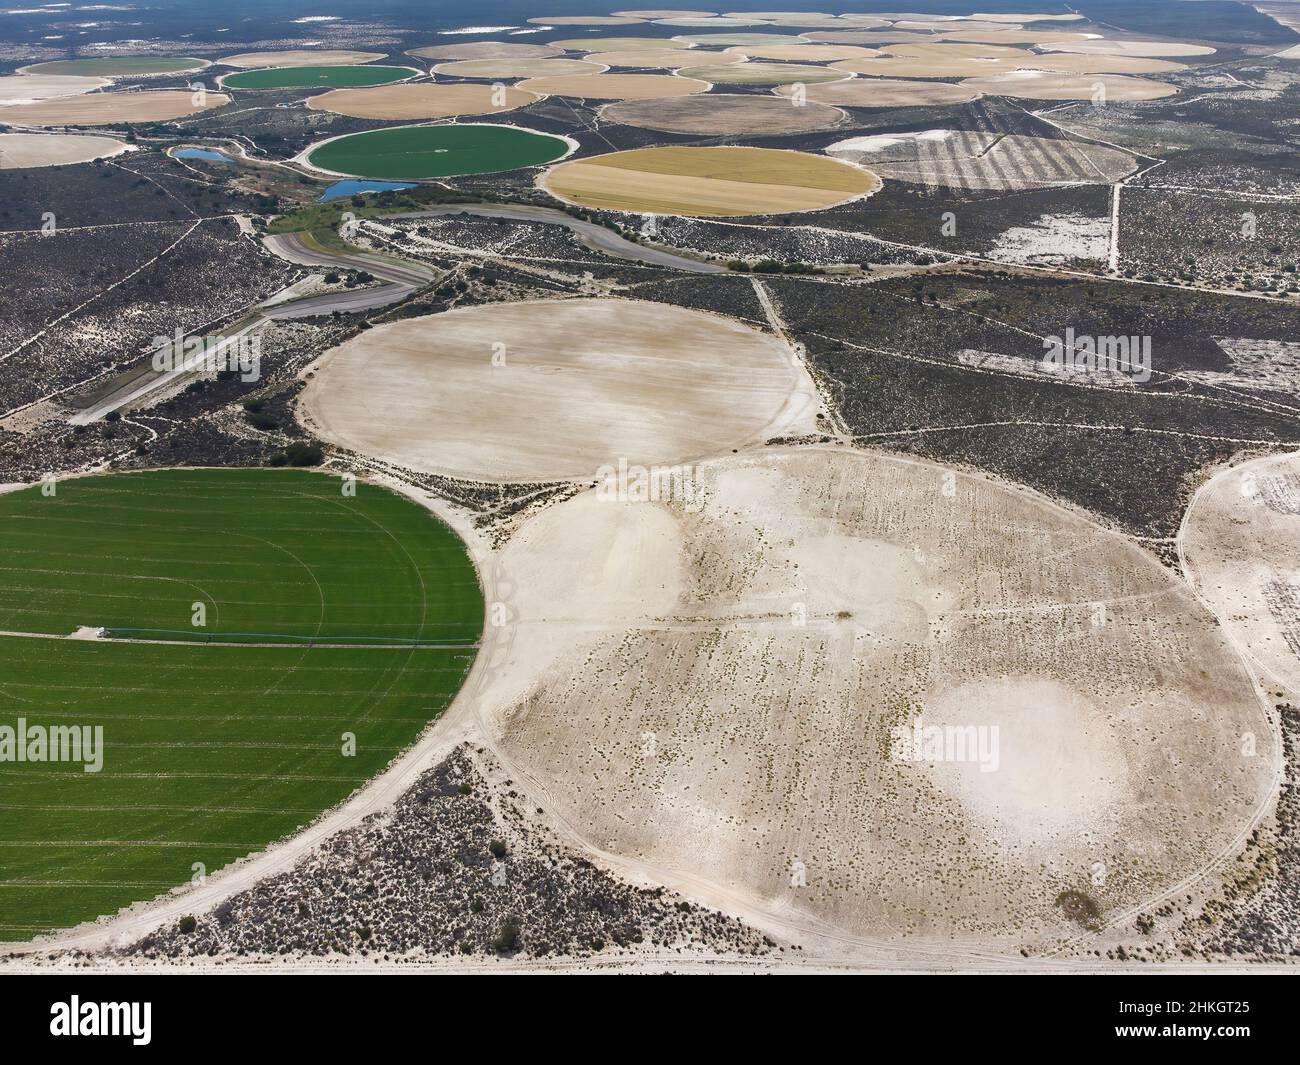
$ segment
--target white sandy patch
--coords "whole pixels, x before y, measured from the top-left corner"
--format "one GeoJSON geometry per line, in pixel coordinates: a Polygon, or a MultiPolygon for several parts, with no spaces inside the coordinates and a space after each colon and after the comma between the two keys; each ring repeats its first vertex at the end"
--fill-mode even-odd
{"type": "Polygon", "coordinates": [[[1217,613],[1229,634],[1243,645],[1255,666],[1269,682],[1283,684],[1293,693],[1300,693],[1300,455],[1293,453],[1260,459],[1221,472],[1199,490],[1187,512],[1181,537],[1182,560],[1189,582],[1217,613]]]}
{"type": "Polygon", "coordinates": [[[1000,260],[1030,265],[1058,265],[1080,260],[1106,261],[1109,253],[1110,231],[1110,218],[1065,213],[1041,215],[1029,225],[1012,227],[1004,231],[989,250],[989,256],[1000,260]]]}

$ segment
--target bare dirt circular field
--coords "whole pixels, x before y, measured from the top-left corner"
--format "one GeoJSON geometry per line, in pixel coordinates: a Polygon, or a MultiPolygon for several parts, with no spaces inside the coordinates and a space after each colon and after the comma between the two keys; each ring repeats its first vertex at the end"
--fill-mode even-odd
{"type": "Polygon", "coordinates": [[[518,83],[517,87],[525,91],[541,94],[600,100],[637,100],[679,97],[707,91],[710,83],[684,76],[657,74],[593,74],[527,79],[518,83]]]}
{"type": "Polygon", "coordinates": [[[557,814],[592,846],[633,861],[652,879],[692,883],[795,920],[824,921],[851,934],[953,947],[952,936],[1005,951],[1046,949],[1085,930],[1061,896],[1080,892],[1103,922],[1132,919],[1132,910],[1174,888],[1189,893],[1196,876],[1237,847],[1271,793],[1276,752],[1271,728],[1240,658],[1188,587],[1133,543],[1037,496],[928,463],[833,447],[758,449],[694,466],[658,501],[618,490],[620,479],[551,507],[524,524],[501,553],[499,575],[510,594],[511,656],[480,699],[478,714],[522,781],[547,793],[557,814]]]}
{"type": "Polygon", "coordinates": [[[296,49],[290,50],[249,52],[233,55],[217,61],[218,65],[248,68],[337,65],[363,65],[386,57],[385,53],[349,50],[320,49],[296,49]]]}
{"type": "Polygon", "coordinates": [[[729,64],[743,61],[744,55],[699,49],[688,51],[667,49],[660,51],[645,49],[589,53],[585,58],[590,62],[602,64],[609,67],[651,69],[659,68],[676,69],[687,63],[729,64]]]}
{"type": "Polygon", "coordinates": [[[1181,539],[1183,569],[1190,583],[1220,618],[1227,632],[1238,642],[1268,680],[1284,684],[1293,693],[1300,693],[1300,456],[1294,453],[1255,460],[1219,473],[1199,490],[1186,514],[1181,539]]]}
{"type": "Polygon", "coordinates": [[[798,83],[812,84],[843,79],[848,76],[841,70],[814,65],[772,62],[755,62],[745,61],[730,65],[711,65],[683,67],[679,73],[684,77],[698,78],[715,85],[734,86],[769,86],[798,83]]]}
{"type": "Polygon", "coordinates": [[[619,152],[557,164],[544,173],[539,185],[561,200],[586,207],[630,212],[709,217],[766,215],[819,210],[874,193],[880,188],[880,179],[871,172],[821,156],[801,152],[749,147],[659,147],[619,152]]]}
{"type": "Polygon", "coordinates": [[[78,125],[83,126],[112,126],[135,122],[165,121],[225,106],[231,99],[223,93],[206,92],[201,106],[194,103],[194,94],[187,90],[153,90],[139,92],[99,93],[50,99],[26,105],[11,105],[0,107],[0,123],[28,126],[78,125]]]}
{"type": "Polygon", "coordinates": [[[834,107],[818,103],[806,103],[797,107],[785,99],[747,94],[739,95],[709,94],[666,101],[640,101],[609,104],[602,108],[601,114],[604,121],[673,133],[708,135],[737,135],[752,134],[779,135],[830,129],[846,121],[845,113],[834,107]]]}
{"type": "Polygon", "coordinates": [[[944,31],[940,36],[945,40],[1001,45],[1026,45],[1082,42],[1093,38],[1089,34],[1055,31],[1013,30],[1009,29],[976,31],[960,30],[944,31]]]}
{"type": "Polygon", "coordinates": [[[1102,91],[1105,99],[1117,102],[1159,99],[1178,93],[1177,86],[1148,79],[1107,74],[1056,74],[1031,71],[1016,71],[1001,75],[963,80],[960,84],[988,95],[1037,100],[1092,100],[1102,91]]]}
{"type": "Polygon", "coordinates": [[[708,47],[746,46],[753,45],[765,46],[788,45],[798,46],[806,40],[800,35],[788,35],[761,33],[714,33],[710,34],[681,35],[674,39],[682,43],[708,47]]]}
{"type": "Polygon", "coordinates": [[[456,61],[438,64],[433,70],[440,75],[467,78],[494,78],[498,79],[597,74],[607,68],[601,64],[583,60],[556,58],[539,59],[491,59],[456,61]]]}
{"type": "Polygon", "coordinates": [[[473,84],[439,84],[418,83],[378,87],[335,90],[309,98],[306,105],[310,108],[361,119],[398,120],[433,119],[469,115],[495,114],[525,106],[539,99],[535,94],[510,87],[473,84]]]}
{"type": "Polygon", "coordinates": [[[718,13],[712,12],[687,9],[646,9],[644,10],[623,10],[611,12],[612,15],[654,20],[664,18],[703,18],[714,17],[718,13]]]}
{"type": "Polygon", "coordinates": [[[896,78],[920,78],[924,79],[970,77],[1016,70],[1024,65],[1020,60],[1009,58],[981,58],[956,55],[944,56],[930,54],[925,56],[900,56],[892,55],[837,62],[832,67],[845,72],[870,76],[896,78]]]}
{"type": "Polygon", "coordinates": [[[977,190],[1016,190],[1088,183],[1112,183],[1136,171],[1138,162],[1132,155],[1113,148],[1065,139],[939,129],[915,133],[869,135],[850,138],[826,147],[827,154],[869,167],[883,177],[938,187],[977,190]]]}
{"type": "MultiPolygon", "coordinates": [[[[981,96],[979,91],[939,81],[895,80],[880,78],[854,78],[849,80],[809,86],[806,91],[806,100],[844,107],[885,108],[968,103],[981,96]]],[[[775,90],[778,94],[789,95],[794,89],[786,85],[775,90]]]]}
{"type": "Polygon", "coordinates": [[[1036,55],[1027,67],[1036,70],[1064,73],[1093,74],[1113,74],[1136,75],[1170,73],[1186,69],[1188,65],[1164,60],[1132,56],[1111,56],[1082,54],[1058,53],[1050,55],[1036,55]]]}
{"type": "Polygon", "coordinates": [[[732,47],[731,51],[739,53],[753,59],[758,59],[802,63],[817,63],[868,57],[881,54],[876,50],[855,46],[806,43],[802,45],[749,45],[732,47]]]}
{"type": "Polygon", "coordinates": [[[733,319],[658,303],[604,298],[491,304],[387,324],[367,331],[322,356],[303,394],[300,409],[305,420],[328,441],[414,469],[483,481],[592,480],[605,464],[671,465],[791,432],[807,432],[815,428],[816,388],[782,342],[733,319]]]}
{"type": "Polygon", "coordinates": [[[672,38],[648,37],[609,36],[567,39],[551,42],[553,46],[571,51],[594,52],[592,51],[671,50],[684,50],[690,47],[689,42],[672,38]]]}
{"type": "Polygon", "coordinates": [[[0,170],[32,168],[80,163],[118,155],[127,149],[127,144],[114,138],[91,135],[0,133],[0,170]]]}
{"type": "Polygon", "coordinates": [[[638,17],[616,16],[560,16],[556,17],[534,17],[527,20],[530,24],[539,24],[560,26],[573,25],[623,25],[644,24],[647,20],[638,17]]]}
{"type": "Polygon", "coordinates": [[[1143,57],[1188,57],[1214,54],[1217,50],[1212,47],[1172,42],[1095,40],[1047,45],[1049,51],[1105,55],[1123,55],[1143,57]]]}
{"type": "Polygon", "coordinates": [[[562,45],[558,42],[546,45],[524,44],[490,41],[459,44],[432,46],[411,50],[407,54],[430,59],[450,61],[485,59],[519,59],[544,58],[561,55],[562,45]]]}
{"type": "Polygon", "coordinates": [[[20,74],[9,76],[0,76],[0,105],[28,103],[48,99],[83,94],[111,84],[106,78],[60,75],[20,74]]]}

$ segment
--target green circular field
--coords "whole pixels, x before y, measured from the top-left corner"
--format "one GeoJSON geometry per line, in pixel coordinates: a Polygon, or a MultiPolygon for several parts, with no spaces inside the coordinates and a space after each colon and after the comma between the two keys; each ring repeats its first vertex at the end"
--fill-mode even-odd
{"type": "Polygon", "coordinates": [[[552,162],[568,153],[570,145],[562,138],[510,126],[487,124],[452,124],[432,126],[406,126],[352,134],[327,141],[308,151],[306,162],[315,168],[348,176],[378,179],[417,179],[500,172],[552,162]]]}
{"type": "Polygon", "coordinates": [[[367,87],[388,84],[408,79],[419,72],[409,67],[346,65],[342,66],[315,66],[263,68],[225,75],[222,79],[222,86],[237,89],[255,89],[367,87]]]}
{"type": "Polygon", "coordinates": [[[143,55],[94,58],[43,62],[25,68],[25,72],[52,75],[65,75],[109,77],[174,73],[202,68],[208,65],[207,61],[192,57],[163,57],[143,55]]]}
{"type": "Polygon", "coordinates": [[[80,742],[80,759],[0,759],[0,789],[7,822],[0,848],[0,940],[16,940],[106,914],[189,881],[198,862],[208,874],[306,825],[381,771],[451,703],[475,657],[485,609],[475,568],[458,536],[423,507],[382,487],[304,471],[227,469],[116,474],[59,481],[52,496],[37,486],[0,496],[0,751],[36,730],[69,729],[80,742]]]}

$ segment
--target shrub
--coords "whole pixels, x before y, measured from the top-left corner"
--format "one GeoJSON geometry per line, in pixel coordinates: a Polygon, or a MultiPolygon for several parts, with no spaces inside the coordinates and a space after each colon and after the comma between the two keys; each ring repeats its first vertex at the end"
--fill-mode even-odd
{"type": "Polygon", "coordinates": [[[178,930],[181,934],[190,935],[196,930],[197,924],[196,918],[191,915],[185,915],[178,922],[178,930]]]}

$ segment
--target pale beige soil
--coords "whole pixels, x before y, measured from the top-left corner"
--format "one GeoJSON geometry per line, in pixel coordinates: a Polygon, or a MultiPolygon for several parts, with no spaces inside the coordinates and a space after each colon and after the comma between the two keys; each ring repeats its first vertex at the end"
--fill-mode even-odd
{"type": "Polygon", "coordinates": [[[537,94],[601,100],[636,100],[678,97],[707,91],[710,86],[708,82],[687,77],[659,74],[592,74],[583,75],[530,78],[517,83],[519,89],[537,94]]]}
{"type": "Polygon", "coordinates": [[[671,49],[657,51],[646,49],[588,53],[585,58],[589,61],[614,68],[654,68],[677,69],[688,63],[706,62],[713,65],[743,62],[744,56],[738,53],[718,52],[701,49],[686,51],[671,49]]]}
{"type": "Polygon", "coordinates": [[[482,696],[482,721],[526,788],[537,789],[587,843],[660,879],[717,889],[785,919],[900,944],[978,942],[988,949],[1045,948],[1082,931],[1056,903],[1064,890],[1085,892],[1109,919],[1131,920],[1133,908],[1194,880],[1248,834],[1273,784],[1273,735],[1250,679],[1222,632],[1186,586],[1132,543],[1032,495],[922,462],[826,447],[753,450],[696,468],[699,504],[601,501],[590,491],[528,520],[501,553],[499,577],[510,589],[511,656],[482,696]],[[892,731],[920,719],[925,725],[998,729],[998,768],[984,773],[974,761],[912,761],[892,756],[892,731]],[[791,881],[795,862],[804,863],[806,887],[791,881]],[[1242,755],[1241,736],[1255,735],[1255,754],[1242,755]]]}
{"type": "Polygon", "coordinates": [[[1123,55],[1143,57],[1184,57],[1214,54],[1217,50],[1212,47],[1171,42],[1125,40],[1121,41],[1096,40],[1047,45],[1049,51],[1105,55],[1123,55]]]}
{"type": "Polygon", "coordinates": [[[1000,45],[1040,45],[1077,42],[1095,39],[1095,35],[1079,33],[1052,31],[1035,31],[1031,29],[1011,30],[1007,29],[975,31],[958,29],[945,31],[939,35],[945,40],[1000,45]]]}
{"type": "Polygon", "coordinates": [[[730,18],[720,17],[690,18],[679,18],[654,20],[656,24],[687,28],[710,28],[723,29],[734,28],[738,29],[764,25],[764,20],[753,18],[730,18]]]}
{"type": "Polygon", "coordinates": [[[553,46],[571,51],[624,51],[639,50],[658,51],[666,49],[675,50],[689,49],[690,45],[689,41],[658,37],[594,36],[590,37],[567,39],[550,42],[553,46]]]}
{"type": "Polygon", "coordinates": [[[0,76],[0,104],[18,104],[87,93],[111,84],[109,80],[96,77],[57,75],[19,74],[8,76],[0,76]]]}
{"type": "Polygon", "coordinates": [[[890,45],[883,50],[890,55],[927,59],[932,57],[943,60],[953,57],[980,59],[1001,59],[1016,60],[1022,64],[1034,58],[1034,54],[1026,49],[977,43],[960,43],[939,41],[931,43],[925,42],[912,42],[890,45]]]}
{"type": "Polygon", "coordinates": [[[828,67],[793,63],[744,61],[729,65],[707,65],[683,67],[680,71],[681,76],[700,79],[713,85],[733,86],[737,85],[772,86],[783,84],[806,83],[810,84],[829,81],[843,80],[847,76],[843,71],[828,67]]]}
{"type": "Polygon", "coordinates": [[[558,199],[589,207],[632,212],[714,217],[771,214],[819,210],[871,194],[880,188],[879,176],[836,160],[801,152],[745,147],[661,147],[613,153],[555,165],[542,174],[539,185],[558,199]]]}
{"type": "Polygon", "coordinates": [[[465,78],[495,78],[499,79],[541,77],[551,75],[583,75],[601,73],[606,67],[599,63],[573,59],[546,58],[542,59],[490,59],[457,61],[439,64],[434,68],[435,74],[465,78]]]}
{"type": "Polygon", "coordinates": [[[1199,490],[1186,514],[1180,538],[1183,566],[1189,582],[1221,618],[1229,634],[1239,641],[1266,679],[1300,693],[1300,455],[1293,453],[1259,459],[1221,472],[1199,490]]]}
{"type": "Polygon", "coordinates": [[[331,65],[360,65],[386,58],[384,53],[351,50],[311,49],[295,49],[297,50],[260,51],[236,54],[217,61],[219,65],[249,68],[331,65]]]}
{"type": "Polygon", "coordinates": [[[572,25],[623,25],[644,24],[647,20],[635,17],[617,16],[560,16],[556,17],[534,17],[527,20],[530,24],[540,24],[557,26],[572,25]]]}
{"type": "Polygon", "coordinates": [[[873,46],[880,46],[897,43],[930,42],[937,40],[933,35],[915,32],[864,32],[857,30],[827,30],[825,31],[812,31],[801,35],[811,42],[873,46]]]}
{"type": "Polygon", "coordinates": [[[487,305],[392,323],[371,329],[322,356],[302,396],[300,414],[325,440],[405,467],[473,480],[504,481],[593,480],[603,464],[674,465],[780,435],[815,430],[816,388],[781,341],[732,319],[656,303],[610,299],[575,299],[487,305]]]}
{"type": "Polygon", "coordinates": [[[758,45],[765,46],[788,45],[798,45],[809,42],[801,35],[793,34],[789,35],[766,33],[729,32],[682,35],[673,38],[677,41],[705,47],[720,47],[758,45]]]}
{"type": "Polygon", "coordinates": [[[1075,75],[1016,71],[1002,75],[967,79],[960,82],[963,86],[978,90],[988,95],[1037,100],[1092,100],[1101,85],[1106,100],[1116,102],[1148,100],[1166,97],[1179,92],[1176,86],[1148,79],[1107,74],[1085,74],[1075,75]]]}
{"type": "Polygon", "coordinates": [[[876,50],[857,46],[806,43],[802,45],[786,45],[768,46],[756,45],[734,46],[728,51],[755,59],[815,63],[868,57],[881,54],[876,50]]]}
{"type": "Polygon", "coordinates": [[[357,118],[374,119],[412,120],[501,113],[535,102],[538,98],[535,94],[508,87],[498,90],[491,85],[417,83],[375,87],[339,89],[308,98],[307,107],[357,118]]]}
{"type": "Polygon", "coordinates": [[[1038,55],[1026,66],[1030,69],[1063,73],[1095,73],[1137,75],[1171,73],[1187,69],[1186,64],[1157,59],[1132,56],[1111,56],[1059,53],[1050,55],[1038,55]]]}
{"type": "MultiPolygon", "coordinates": [[[[897,80],[874,78],[856,78],[833,83],[807,86],[806,100],[825,104],[853,107],[901,107],[967,103],[976,99],[981,95],[979,91],[943,82],[914,80],[897,80]]],[[[788,95],[794,90],[789,85],[774,90],[779,94],[788,95]]]]}
{"type": "Polygon", "coordinates": [[[25,105],[11,105],[0,107],[0,123],[27,126],[79,125],[86,126],[112,126],[135,122],[163,121],[190,115],[224,106],[230,102],[230,98],[222,93],[206,92],[203,106],[196,106],[189,90],[152,90],[139,92],[95,93],[81,96],[56,98],[25,105]]]}
{"type": "Polygon", "coordinates": [[[924,57],[906,56],[886,56],[836,62],[833,67],[846,72],[869,76],[895,78],[964,78],[1001,73],[1016,70],[1023,65],[1022,61],[1012,58],[980,58],[954,55],[940,56],[929,55],[924,57]]]}
{"type": "Polygon", "coordinates": [[[677,18],[690,18],[711,17],[715,16],[717,12],[702,11],[687,9],[645,9],[641,10],[623,10],[611,12],[612,15],[644,19],[677,18]]]}
{"type": "Polygon", "coordinates": [[[0,170],[31,168],[79,163],[117,155],[127,150],[126,143],[113,138],[90,135],[34,134],[9,133],[0,135],[0,170]]]}
{"type": "Polygon", "coordinates": [[[886,179],[891,178],[938,187],[977,190],[1019,190],[1081,183],[1112,183],[1136,171],[1138,162],[1132,155],[1112,148],[1067,140],[940,129],[913,133],[856,136],[826,146],[827,154],[869,167],[886,179]]]}
{"type": "Polygon", "coordinates": [[[834,128],[844,122],[848,116],[837,108],[814,102],[795,107],[790,100],[753,94],[731,95],[710,94],[665,101],[637,101],[609,104],[600,109],[605,121],[674,133],[709,135],[735,135],[754,134],[779,135],[834,128]]]}
{"type": "Polygon", "coordinates": [[[546,45],[522,44],[488,41],[460,44],[432,46],[411,50],[406,54],[437,60],[514,59],[545,58],[561,54],[562,44],[558,42],[546,45]]]}

